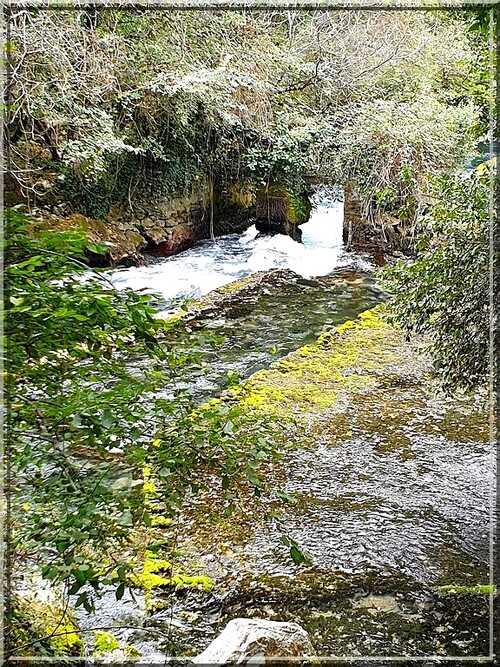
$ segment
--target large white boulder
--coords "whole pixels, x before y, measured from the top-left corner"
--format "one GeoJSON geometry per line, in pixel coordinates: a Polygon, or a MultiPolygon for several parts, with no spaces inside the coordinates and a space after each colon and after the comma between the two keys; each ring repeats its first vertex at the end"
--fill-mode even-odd
{"type": "MultiPolygon", "coordinates": [[[[230,621],[220,635],[200,654],[193,659],[194,664],[217,665],[256,665],[263,664],[273,658],[296,657],[313,657],[314,651],[308,634],[299,624],[288,622],[278,622],[260,619],[237,618],[230,621]]],[[[280,659],[280,664],[285,663],[280,659]]]]}

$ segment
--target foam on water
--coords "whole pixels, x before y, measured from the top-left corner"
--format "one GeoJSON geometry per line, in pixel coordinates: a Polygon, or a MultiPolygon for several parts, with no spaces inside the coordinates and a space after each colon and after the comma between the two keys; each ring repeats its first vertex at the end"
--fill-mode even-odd
{"type": "Polygon", "coordinates": [[[360,258],[345,252],[342,245],[343,203],[318,197],[314,203],[310,221],[302,226],[302,243],[298,243],[286,235],[260,236],[253,225],[244,234],[219,237],[215,241],[207,240],[200,241],[192,248],[178,255],[156,261],[144,267],[135,267],[113,271],[110,278],[117,288],[127,288],[159,293],[167,302],[174,302],[180,299],[198,297],[228,283],[256,272],[274,269],[290,269],[307,279],[327,275],[340,266],[355,265],[361,269],[373,268],[360,258]]]}

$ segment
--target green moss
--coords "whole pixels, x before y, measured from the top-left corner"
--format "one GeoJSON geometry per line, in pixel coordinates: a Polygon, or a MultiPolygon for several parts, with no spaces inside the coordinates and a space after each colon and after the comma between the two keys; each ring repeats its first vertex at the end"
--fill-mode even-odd
{"type": "Polygon", "coordinates": [[[132,578],[132,584],[143,589],[144,591],[149,592],[155,589],[165,587],[176,587],[197,588],[209,592],[213,587],[213,581],[207,576],[189,576],[180,574],[172,575],[172,566],[168,561],[157,557],[148,553],[145,559],[141,576],[132,578]]]}
{"type": "MultiPolygon", "coordinates": [[[[50,640],[51,646],[59,653],[67,653],[71,655],[82,655],[83,644],[80,635],[77,633],[78,627],[72,614],[67,612],[65,621],[59,625],[59,618],[53,618],[47,622],[46,626],[48,633],[55,632],[54,636],[50,640]]],[[[53,610],[46,615],[50,616],[53,610]]]]}
{"type": "Polygon", "coordinates": [[[255,200],[255,189],[253,185],[246,183],[235,183],[228,186],[229,199],[232,203],[241,208],[250,208],[253,204],[255,200]]]}
{"type": "Polygon", "coordinates": [[[161,528],[168,527],[172,524],[172,519],[161,516],[154,516],[152,519],[151,523],[152,527],[157,527],[161,528]]]}
{"type": "Polygon", "coordinates": [[[300,196],[293,196],[289,198],[287,212],[288,221],[298,225],[305,223],[309,218],[311,212],[312,206],[308,197],[304,195],[300,196]]]}
{"type": "Polygon", "coordinates": [[[266,216],[270,215],[273,218],[281,220],[295,226],[305,223],[309,218],[312,207],[308,197],[304,194],[292,194],[289,189],[281,185],[274,184],[261,189],[257,195],[257,216],[261,215],[266,216]]]}
{"type": "Polygon", "coordinates": [[[158,496],[158,494],[157,489],[155,485],[151,480],[148,480],[144,482],[143,486],[143,490],[145,497],[149,498],[153,498],[158,496]]]}
{"type": "Polygon", "coordinates": [[[166,577],[159,573],[167,573],[171,572],[171,565],[168,561],[161,559],[157,559],[152,556],[148,555],[145,560],[140,581],[141,588],[145,590],[151,590],[154,588],[171,585],[171,577],[166,577]]]}
{"type": "Polygon", "coordinates": [[[95,648],[93,653],[94,657],[97,654],[103,654],[112,652],[120,648],[119,643],[115,636],[109,632],[103,632],[99,631],[94,633],[94,640],[95,648]]]}
{"type": "MultiPolygon", "coordinates": [[[[191,576],[172,572],[173,568],[170,562],[161,556],[169,540],[165,539],[165,534],[157,529],[165,528],[171,525],[171,519],[162,515],[165,510],[165,505],[161,498],[154,480],[154,471],[150,465],[143,465],[143,487],[144,503],[150,515],[150,521],[144,531],[136,534],[136,538],[143,545],[141,552],[145,554],[140,571],[130,574],[128,578],[129,585],[142,589],[145,593],[146,608],[151,611],[156,608],[156,603],[152,598],[152,592],[157,589],[168,588],[194,588],[209,592],[213,587],[213,582],[208,576],[191,576]]],[[[161,445],[161,440],[154,440],[153,445],[157,446],[161,445]]]]}
{"type": "Polygon", "coordinates": [[[6,652],[25,656],[29,655],[64,656],[80,657],[83,652],[83,646],[79,631],[74,615],[66,609],[62,600],[52,600],[48,602],[41,602],[33,598],[22,598],[15,596],[13,600],[13,610],[12,629],[7,638],[5,647],[6,652]],[[26,644],[34,644],[21,649],[17,652],[15,647],[22,647],[26,644]]]}
{"type": "Polygon", "coordinates": [[[439,594],[451,595],[455,594],[464,595],[489,595],[493,591],[494,594],[496,594],[496,586],[491,587],[490,585],[460,586],[462,585],[446,585],[442,586],[438,586],[436,589],[439,594]]]}
{"type": "Polygon", "coordinates": [[[166,316],[161,312],[156,314],[155,318],[157,321],[157,329],[162,332],[169,332],[177,328],[178,328],[184,324],[181,311],[178,313],[170,314],[166,316]]]}
{"type": "Polygon", "coordinates": [[[228,294],[232,294],[238,291],[242,288],[250,284],[254,281],[254,276],[246,276],[248,277],[241,278],[216,289],[214,292],[216,294],[221,294],[225,295],[228,294]]]}
{"type": "Polygon", "coordinates": [[[315,344],[302,347],[274,364],[268,369],[257,373],[247,381],[230,390],[228,394],[249,409],[276,414],[320,411],[335,404],[341,392],[347,389],[359,390],[374,386],[377,371],[389,363],[398,361],[389,343],[395,336],[395,329],[381,319],[376,309],[361,314],[357,321],[349,321],[322,335],[315,344]]]}
{"type": "Polygon", "coordinates": [[[201,298],[193,301],[187,313],[199,310],[205,311],[206,307],[215,306],[225,303],[225,297],[231,295],[233,301],[235,293],[236,293],[259,283],[261,278],[260,274],[249,275],[231,282],[216,289],[201,298]]]}
{"type": "Polygon", "coordinates": [[[99,631],[94,633],[94,649],[92,656],[99,665],[103,662],[103,657],[116,651],[120,652],[111,658],[120,662],[123,656],[127,656],[131,658],[136,658],[142,655],[133,645],[126,645],[122,648],[116,637],[110,632],[105,632],[99,631]]]}

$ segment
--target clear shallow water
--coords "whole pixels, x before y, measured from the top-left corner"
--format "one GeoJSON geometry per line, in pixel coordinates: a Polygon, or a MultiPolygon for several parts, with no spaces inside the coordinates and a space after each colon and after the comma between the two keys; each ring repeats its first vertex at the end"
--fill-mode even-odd
{"type": "Polygon", "coordinates": [[[361,257],[344,252],[342,244],[343,202],[323,199],[316,200],[310,221],[301,226],[303,234],[301,244],[284,235],[260,236],[253,225],[242,235],[235,234],[219,237],[215,241],[201,240],[192,248],[173,257],[151,260],[149,266],[115,270],[109,277],[118,289],[127,288],[159,293],[163,298],[167,307],[187,298],[197,298],[233,281],[260,271],[276,269],[289,269],[305,278],[327,275],[338,267],[353,266],[367,271],[373,267],[361,257]]]}
{"type": "MultiPolygon", "coordinates": [[[[305,344],[315,341],[322,332],[349,319],[355,319],[359,313],[378,304],[386,299],[386,295],[375,283],[373,276],[354,270],[345,272],[344,277],[326,277],[308,281],[290,272],[275,271],[269,274],[265,280],[249,292],[238,296],[231,305],[205,318],[201,317],[195,323],[195,327],[224,340],[213,348],[207,345],[201,349],[205,365],[203,373],[198,369],[186,369],[177,385],[190,390],[198,401],[218,395],[225,385],[229,374],[237,374],[239,379],[245,379],[253,373],[268,366],[279,358],[305,344]]],[[[179,333],[174,331],[173,335],[179,342],[179,333]]]]}
{"type": "MultiPolygon", "coordinates": [[[[284,507],[267,496],[268,520],[252,522],[253,529],[244,535],[208,540],[213,555],[205,566],[225,592],[204,608],[184,638],[187,646],[201,651],[232,617],[254,617],[297,622],[309,632],[318,654],[332,656],[388,655],[429,656],[487,655],[489,602],[486,595],[441,595],[435,587],[446,585],[474,586],[488,583],[491,446],[488,441],[487,416],[470,401],[433,396],[419,374],[413,375],[413,361],[401,359],[401,364],[387,369],[373,388],[336,404],[307,435],[308,447],[289,450],[283,465],[274,467],[269,480],[271,489],[281,488],[295,499],[284,507]],[[296,542],[309,558],[297,567],[281,539],[284,535],[296,542]]],[[[171,610],[182,617],[186,607],[174,599],[171,610]]]]}
{"type": "MultiPolygon", "coordinates": [[[[119,623],[124,627],[114,633],[122,640],[135,645],[147,657],[161,664],[161,655],[180,656],[203,650],[231,618],[238,616],[297,621],[307,629],[318,652],[324,655],[467,655],[486,653],[487,603],[484,596],[459,600],[435,598],[434,585],[456,583],[471,585],[487,582],[487,486],[484,482],[489,460],[488,445],[474,433],[459,435],[471,420],[466,415],[431,406],[419,387],[391,383],[384,396],[379,390],[346,410],[346,423],[331,416],[324,423],[324,437],[311,441],[311,448],[290,452],[274,483],[298,499],[264,526],[256,526],[245,545],[226,543],[227,551],[215,537],[213,551],[201,557],[218,584],[212,596],[193,592],[163,593],[172,605],[148,618],[128,599],[121,607],[111,595],[103,600],[93,625],[119,623]],[[280,539],[285,533],[310,555],[310,562],[297,568],[280,539]]],[[[198,243],[194,248],[174,257],[154,261],[149,266],[112,272],[116,286],[160,292],[168,309],[184,298],[204,295],[213,289],[258,271],[270,271],[269,279],[235,299],[229,306],[201,317],[194,325],[226,338],[215,350],[205,348],[206,374],[193,370],[181,380],[200,400],[220,394],[227,372],[237,372],[241,379],[317,337],[326,328],[338,324],[385,299],[365,260],[342,250],[342,203],[318,202],[310,222],[303,226],[303,245],[285,236],[257,237],[255,230],[198,243]]]]}
{"type": "Polygon", "coordinates": [[[408,444],[388,451],[379,446],[383,438],[376,433],[343,442],[340,447],[321,443],[311,451],[292,454],[287,462],[288,472],[284,490],[297,499],[280,519],[266,526],[265,533],[258,533],[253,542],[245,547],[245,555],[251,553],[254,571],[277,575],[293,576],[297,569],[278,540],[281,534],[291,536],[308,553],[314,566],[324,571],[337,571],[358,575],[372,571],[388,576],[397,572],[425,585],[460,583],[464,585],[474,585],[487,579],[489,536],[488,520],[489,490],[484,474],[491,452],[487,442],[459,443],[447,440],[444,436],[425,434],[418,428],[408,431],[408,444]]]}

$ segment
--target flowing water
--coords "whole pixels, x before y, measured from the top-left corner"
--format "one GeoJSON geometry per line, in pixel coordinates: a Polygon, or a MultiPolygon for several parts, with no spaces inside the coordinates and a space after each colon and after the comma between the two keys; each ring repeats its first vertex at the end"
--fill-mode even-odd
{"type": "Polygon", "coordinates": [[[177,385],[190,390],[198,401],[220,393],[230,375],[243,379],[291,351],[314,340],[326,329],[356,317],[361,312],[385,300],[386,295],[376,282],[368,259],[344,251],[342,245],[342,202],[324,197],[318,199],[310,221],[303,226],[303,243],[299,244],[286,235],[260,236],[253,226],[242,235],[227,235],[214,241],[204,240],[188,251],[167,259],[155,260],[148,266],[116,270],[111,277],[117,287],[152,292],[161,295],[163,307],[167,313],[187,298],[198,298],[231,282],[264,271],[267,279],[235,300],[229,307],[197,317],[196,328],[224,341],[213,348],[206,344],[202,349],[205,365],[204,373],[198,369],[186,370],[177,385]]]}
{"type": "MultiPolygon", "coordinates": [[[[488,600],[486,595],[454,597],[436,595],[436,585],[472,586],[488,583],[488,528],[490,448],[483,414],[464,401],[448,402],[430,395],[413,379],[410,359],[381,380],[380,388],[329,416],[306,448],[291,450],[270,484],[294,496],[295,501],[242,537],[223,539],[209,522],[205,547],[191,552],[187,541],[179,550],[187,568],[194,557],[217,582],[214,593],[191,592],[163,593],[164,610],[146,616],[140,596],[136,602],[126,595],[118,604],[111,592],[99,601],[94,618],[80,617],[83,626],[110,625],[119,640],[137,647],[148,662],[162,663],[166,656],[192,655],[204,649],[230,619],[239,616],[297,621],[308,630],[318,654],[335,656],[394,656],[485,655],[488,651],[488,600]],[[285,535],[297,542],[309,556],[307,562],[295,566],[280,538],[285,535]]],[[[324,329],[352,318],[387,298],[375,279],[368,259],[346,253],[342,247],[342,204],[323,195],[316,202],[311,220],[303,226],[303,245],[283,236],[260,237],[252,227],[244,234],[199,242],[194,248],[171,258],[152,261],[148,266],[112,272],[115,285],[160,293],[166,312],[185,299],[203,296],[214,289],[257,272],[266,272],[265,278],[224,307],[200,315],[194,326],[225,337],[217,349],[204,349],[207,373],[193,372],[182,380],[200,400],[219,395],[229,372],[244,378],[317,337],[324,329]]],[[[188,515],[180,519],[180,531],[198,533],[197,518],[188,515]]],[[[275,496],[263,500],[272,509],[275,496]]]]}
{"type": "Polygon", "coordinates": [[[173,257],[160,259],[151,259],[149,266],[115,270],[110,277],[117,288],[129,287],[135,290],[143,290],[160,294],[164,300],[164,307],[167,308],[187,298],[197,298],[233,281],[260,271],[269,271],[275,269],[290,269],[304,278],[324,276],[341,267],[355,267],[365,271],[373,268],[369,261],[344,251],[342,244],[343,203],[323,194],[312,201],[315,205],[309,222],[302,226],[302,243],[298,243],[284,235],[265,236],[258,233],[253,225],[242,235],[229,235],[212,240],[200,240],[193,248],[173,257]]]}
{"type": "MultiPolygon", "coordinates": [[[[175,386],[189,390],[195,400],[200,401],[217,395],[231,381],[244,379],[259,370],[265,368],[277,359],[307,343],[313,342],[326,329],[357,317],[359,313],[376,305],[385,299],[386,295],[376,284],[371,274],[357,270],[350,270],[338,275],[305,280],[291,271],[275,270],[264,276],[261,283],[223,308],[198,316],[192,328],[220,341],[212,347],[202,341],[197,347],[203,354],[204,369],[186,368],[175,386]]],[[[172,333],[178,346],[182,336],[178,331],[172,333]]],[[[189,345],[190,335],[184,335],[185,342],[189,345]]],[[[141,360],[137,360],[137,366],[141,366],[141,360]]]]}

